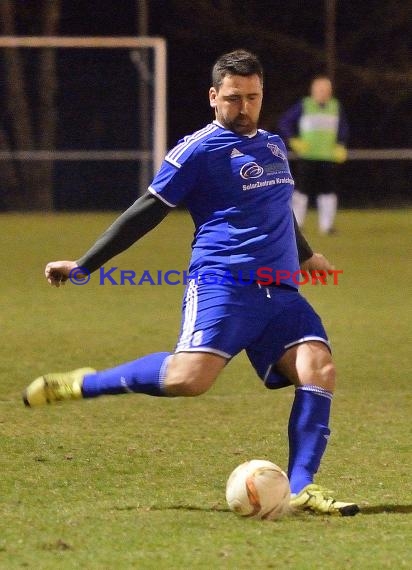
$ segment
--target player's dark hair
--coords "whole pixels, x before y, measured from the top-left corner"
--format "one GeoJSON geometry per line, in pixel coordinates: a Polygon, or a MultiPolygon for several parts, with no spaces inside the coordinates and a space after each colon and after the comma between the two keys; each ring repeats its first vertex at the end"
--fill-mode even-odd
{"type": "Polygon", "coordinates": [[[263,85],[263,68],[257,56],[249,51],[243,49],[239,49],[228,53],[224,54],[218,58],[213,67],[212,72],[212,84],[215,89],[218,90],[223,81],[224,77],[230,75],[238,75],[243,76],[258,75],[263,85]]]}

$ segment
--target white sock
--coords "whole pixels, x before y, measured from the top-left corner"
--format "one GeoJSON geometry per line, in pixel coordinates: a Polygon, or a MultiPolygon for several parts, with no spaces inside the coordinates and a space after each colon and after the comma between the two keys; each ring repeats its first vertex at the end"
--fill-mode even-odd
{"type": "Polygon", "coordinates": [[[318,215],[319,229],[322,233],[328,233],[333,227],[336,215],[337,209],[337,195],[333,193],[323,194],[318,195],[317,200],[318,215]]]}
{"type": "Polygon", "coordinates": [[[303,226],[306,216],[308,204],[308,196],[302,193],[295,189],[292,196],[292,207],[299,227],[303,226]]]}

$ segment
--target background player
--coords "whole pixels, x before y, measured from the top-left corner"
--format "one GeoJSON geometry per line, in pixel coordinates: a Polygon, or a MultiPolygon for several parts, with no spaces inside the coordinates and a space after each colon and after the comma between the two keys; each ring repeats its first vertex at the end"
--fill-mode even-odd
{"type": "Polygon", "coordinates": [[[279,125],[280,134],[285,138],[293,151],[297,154],[298,160],[296,165],[297,187],[293,196],[293,207],[299,226],[303,226],[307,210],[308,200],[313,200],[316,196],[319,229],[322,234],[333,233],[337,207],[337,191],[336,176],[338,165],[344,162],[347,157],[346,145],[349,131],[347,121],[340,102],[332,96],[332,82],[327,76],[318,76],[313,79],[310,88],[310,96],[305,97],[294,105],[280,118],[279,125]]]}
{"type": "Polygon", "coordinates": [[[68,279],[72,271],[82,267],[91,272],[128,247],[162,220],[174,205],[185,202],[196,226],[189,272],[191,276],[185,293],[182,325],[175,353],[155,353],[101,372],[86,368],[67,373],[48,374],[37,379],[26,390],[23,397],[26,405],[33,406],[65,400],[134,392],[158,396],[196,396],[208,390],[230,359],[244,349],[256,371],[267,387],[273,389],[295,384],[295,397],[289,421],[289,475],[293,496],[292,505],[324,513],[352,515],[359,511],[356,504],[338,502],[313,481],[328,441],[330,407],[335,384],[335,371],[326,334],[318,316],[299,292],[291,276],[299,267],[298,248],[304,269],[330,269],[330,263],[320,254],[314,254],[300,233],[296,235],[290,203],[293,186],[284,144],[279,137],[257,128],[263,97],[263,72],[257,57],[243,49],[220,57],[214,66],[209,98],[217,120],[186,138],[169,152],[146,194],[140,198],[101,236],[90,250],[77,261],[59,261],[46,265],[46,276],[50,284],[57,286],[68,279]],[[269,272],[283,271],[285,276],[281,283],[264,286],[258,278],[260,267],[269,272]]]}

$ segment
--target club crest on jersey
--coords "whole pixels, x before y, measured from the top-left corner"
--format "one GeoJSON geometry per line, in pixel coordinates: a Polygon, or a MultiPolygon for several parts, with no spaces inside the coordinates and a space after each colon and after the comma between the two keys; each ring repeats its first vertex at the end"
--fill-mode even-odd
{"type": "Polygon", "coordinates": [[[285,154],[276,144],[272,143],[268,143],[267,146],[273,155],[285,161],[287,160],[287,158],[285,154]]]}
{"type": "Polygon", "coordinates": [[[240,171],[240,174],[243,179],[252,179],[261,177],[264,172],[264,169],[255,162],[248,162],[243,165],[240,171]]]}

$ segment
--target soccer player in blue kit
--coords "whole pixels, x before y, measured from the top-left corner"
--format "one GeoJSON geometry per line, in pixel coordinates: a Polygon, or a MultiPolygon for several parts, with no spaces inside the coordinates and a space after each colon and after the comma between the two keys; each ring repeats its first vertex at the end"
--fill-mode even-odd
{"type": "Polygon", "coordinates": [[[328,270],[332,267],[320,253],[315,255],[295,224],[290,204],[293,185],[283,141],[278,136],[257,128],[263,97],[263,71],[257,56],[245,50],[237,50],[219,57],[213,68],[209,100],[216,119],[204,128],[183,139],[168,154],[147,192],[119,217],[80,260],[50,262],[44,271],[50,284],[58,287],[68,279],[73,270],[93,272],[114,256],[123,251],[154,227],[178,204],[185,204],[196,227],[189,270],[190,277],[184,296],[182,325],[175,352],[154,353],[105,371],[84,368],[66,373],[51,373],[34,380],[23,393],[24,404],[31,407],[59,401],[133,392],[157,396],[197,396],[207,391],[232,357],[245,349],[253,366],[267,388],[274,389],[294,385],[295,395],[289,422],[289,476],[292,494],[291,507],[346,516],[359,512],[357,504],[336,501],[329,492],[313,482],[328,441],[330,408],[335,384],[335,370],[326,333],[319,317],[299,292],[293,276],[300,267],[306,270],[328,270]],[[281,279],[268,280],[268,275],[282,275],[281,279]]]}

